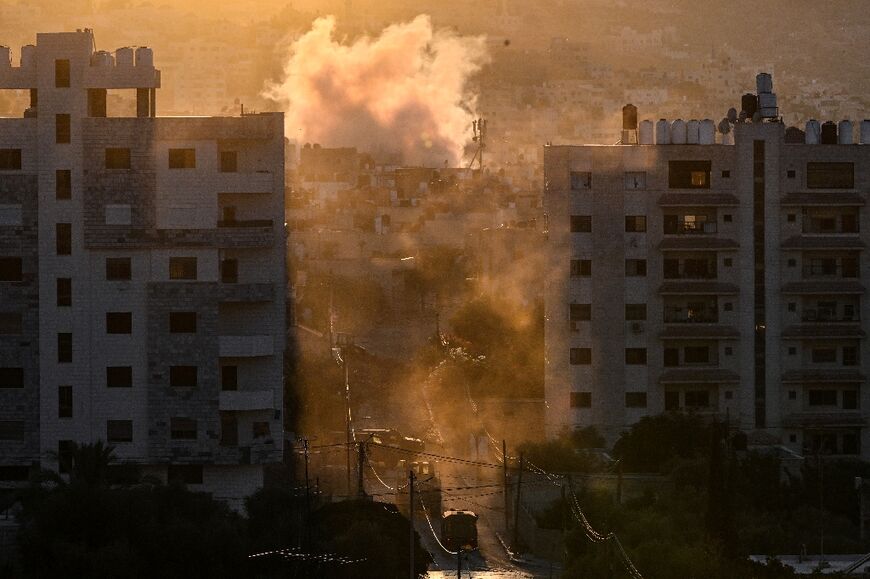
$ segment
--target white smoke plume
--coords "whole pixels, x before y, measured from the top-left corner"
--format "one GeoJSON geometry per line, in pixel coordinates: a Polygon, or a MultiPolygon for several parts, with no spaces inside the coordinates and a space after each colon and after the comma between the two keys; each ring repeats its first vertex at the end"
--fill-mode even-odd
{"type": "Polygon", "coordinates": [[[434,30],[429,15],[420,15],[410,22],[388,26],[377,38],[363,37],[351,43],[343,43],[335,39],[335,17],[317,18],[311,29],[290,45],[282,82],[268,84],[263,95],[280,104],[286,114],[286,133],[289,137],[330,147],[355,146],[364,151],[400,152],[404,163],[439,166],[446,161],[455,167],[461,160],[464,146],[469,141],[476,97],[468,91],[467,80],[488,61],[484,37],[463,37],[447,30],[434,30]]]}

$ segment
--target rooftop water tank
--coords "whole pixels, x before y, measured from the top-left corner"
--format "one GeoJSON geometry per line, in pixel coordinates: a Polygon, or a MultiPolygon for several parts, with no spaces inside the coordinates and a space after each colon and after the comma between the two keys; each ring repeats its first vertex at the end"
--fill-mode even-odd
{"type": "Polygon", "coordinates": [[[147,47],[138,47],[135,52],[135,65],[138,67],[153,67],[153,52],[151,48],[147,47]]]}
{"type": "Polygon", "coordinates": [[[134,52],[132,48],[128,47],[124,47],[116,50],[115,54],[116,66],[119,67],[132,67],[134,64],[134,52]]]}
{"type": "Polygon", "coordinates": [[[675,119],[671,125],[671,144],[686,144],[687,138],[687,130],[685,121],[681,119],[675,119]]]}
{"type": "Polygon", "coordinates": [[[114,58],[110,52],[104,51],[97,51],[92,55],[91,60],[92,65],[97,67],[104,68],[112,67],[114,64],[114,58]]]}
{"type": "Polygon", "coordinates": [[[773,118],[778,116],[777,96],[773,93],[761,93],[758,97],[758,102],[759,108],[758,110],[763,118],[773,118]]]}
{"type": "Polygon", "coordinates": [[[760,96],[763,93],[769,93],[773,92],[772,77],[769,73],[759,73],[756,77],[756,82],[757,92],[760,96]]]}
{"type": "Polygon", "coordinates": [[[732,124],[735,123],[738,119],[738,113],[736,109],[732,107],[727,111],[726,119],[732,124]]]}
{"type": "Polygon", "coordinates": [[[838,123],[838,144],[850,145],[853,144],[853,125],[851,121],[843,119],[838,123]]]}
{"type": "Polygon", "coordinates": [[[631,104],[627,104],[622,108],[623,120],[623,130],[635,130],[638,128],[637,113],[637,107],[631,104]]]}
{"type": "Polygon", "coordinates": [[[837,144],[837,124],[831,121],[827,121],[821,125],[821,144],[829,145],[833,144],[837,144]]]}
{"type": "Polygon", "coordinates": [[[805,129],[806,137],[805,144],[819,144],[821,139],[821,130],[819,120],[811,119],[806,122],[805,129]]]}
{"type": "Polygon", "coordinates": [[[705,119],[699,122],[699,144],[706,145],[710,145],[715,144],[715,127],[714,122],[710,119],[705,119]]]}
{"type": "Polygon", "coordinates": [[[860,127],[860,144],[870,145],[870,120],[865,119],[861,122],[860,127]]]}
{"type": "Polygon", "coordinates": [[[5,46],[0,46],[0,68],[6,69],[11,67],[11,51],[9,47],[5,46]]]}
{"type": "Polygon", "coordinates": [[[671,139],[670,138],[671,134],[670,125],[666,119],[661,119],[656,123],[655,132],[655,141],[657,145],[670,144],[671,139]]]}
{"type": "Polygon", "coordinates": [[[700,124],[698,120],[693,119],[688,121],[686,125],[687,134],[686,141],[689,144],[699,144],[700,134],[700,124]]]}
{"type": "Polygon", "coordinates": [[[21,52],[20,65],[23,68],[30,68],[36,65],[36,47],[33,45],[26,45],[21,48],[21,52]]]}
{"type": "Polygon", "coordinates": [[[642,145],[650,145],[654,144],[654,126],[652,120],[645,120],[640,122],[638,131],[639,135],[638,142],[642,145]]]}
{"type": "Polygon", "coordinates": [[[806,141],[806,137],[805,132],[797,127],[791,126],[785,129],[784,138],[784,142],[788,144],[804,144],[806,141]]]}
{"type": "Polygon", "coordinates": [[[758,98],[755,94],[749,93],[745,93],[741,98],[741,107],[742,111],[745,111],[747,116],[751,118],[758,109],[758,98]]]}

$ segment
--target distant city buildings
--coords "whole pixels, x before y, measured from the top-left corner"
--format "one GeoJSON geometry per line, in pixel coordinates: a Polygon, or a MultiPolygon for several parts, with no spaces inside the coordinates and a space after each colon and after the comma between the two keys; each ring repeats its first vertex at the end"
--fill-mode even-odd
{"type": "Polygon", "coordinates": [[[95,53],[91,30],[69,33],[38,34],[36,45],[23,47],[20,65],[11,66],[8,50],[0,51],[0,89],[30,91],[30,105],[20,118],[0,118],[0,482],[24,481],[38,467],[69,471],[72,444],[103,440],[116,447],[117,458],[165,481],[178,480],[240,506],[240,500],[263,485],[265,467],[283,461],[283,361],[285,338],[284,148],[283,117],[280,113],[218,118],[157,118],[156,99],[161,77],[147,48],[95,53]],[[112,116],[112,95],[129,95],[134,115],[112,116]]]}
{"type": "Polygon", "coordinates": [[[712,131],[678,122],[659,121],[656,144],[652,143],[652,124],[642,126],[641,145],[545,147],[545,206],[548,216],[550,262],[546,298],[546,388],[548,433],[590,425],[599,428],[611,442],[640,417],[669,411],[694,413],[727,421],[750,433],[750,441],[784,445],[798,453],[870,456],[870,393],[866,381],[870,356],[866,338],[870,316],[866,282],[870,275],[866,254],[870,217],[865,209],[870,183],[870,122],[859,128],[845,123],[838,125],[809,123],[807,134],[778,122],[736,123],[731,144],[714,143],[712,131]]]}

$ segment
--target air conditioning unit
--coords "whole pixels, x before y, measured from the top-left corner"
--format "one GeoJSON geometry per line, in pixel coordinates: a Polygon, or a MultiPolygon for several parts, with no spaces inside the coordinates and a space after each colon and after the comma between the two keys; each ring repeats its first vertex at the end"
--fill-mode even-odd
{"type": "Polygon", "coordinates": [[[644,332],[644,327],[643,323],[639,322],[632,322],[631,327],[631,332],[635,334],[639,334],[644,332]]]}

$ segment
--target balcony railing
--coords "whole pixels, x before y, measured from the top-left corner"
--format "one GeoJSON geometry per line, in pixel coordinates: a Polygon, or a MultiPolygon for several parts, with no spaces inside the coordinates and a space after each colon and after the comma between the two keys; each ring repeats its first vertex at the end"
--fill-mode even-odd
{"type": "Polygon", "coordinates": [[[802,269],[803,279],[825,279],[848,278],[858,278],[859,269],[857,263],[847,265],[823,264],[816,264],[804,265],[802,269]]]}
{"type": "Polygon", "coordinates": [[[803,309],[801,316],[801,321],[812,323],[816,322],[820,323],[835,322],[859,322],[860,318],[856,310],[850,314],[842,313],[838,314],[836,311],[811,309],[803,309]]]}
{"type": "Polygon", "coordinates": [[[712,280],[717,279],[717,272],[715,268],[707,269],[687,268],[681,267],[676,269],[665,269],[663,273],[663,279],[683,279],[712,280]]]}
{"type": "Polygon", "coordinates": [[[663,233],[667,235],[692,235],[717,234],[717,221],[710,221],[700,223],[694,222],[679,222],[674,225],[666,225],[664,229],[663,233]]]}
{"type": "Polygon", "coordinates": [[[707,323],[719,323],[718,314],[714,313],[691,314],[691,315],[685,312],[667,312],[666,310],[664,318],[664,323],[678,323],[682,324],[707,323]]]}

